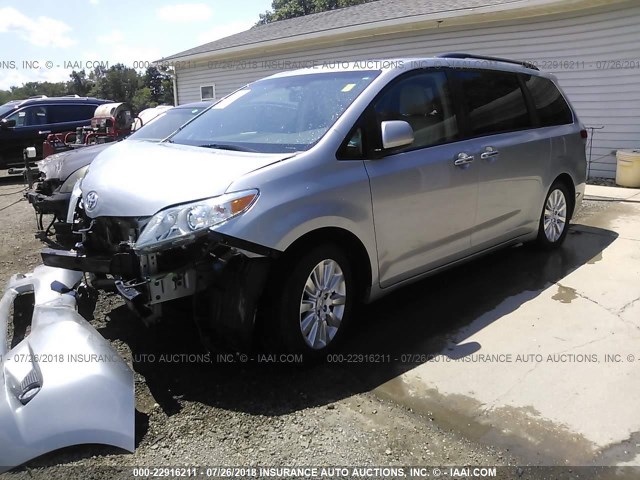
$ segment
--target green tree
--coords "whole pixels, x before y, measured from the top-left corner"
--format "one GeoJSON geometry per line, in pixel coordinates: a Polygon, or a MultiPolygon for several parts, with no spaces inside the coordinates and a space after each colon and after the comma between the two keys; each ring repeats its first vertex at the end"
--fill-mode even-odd
{"type": "Polygon", "coordinates": [[[71,80],[67,82],[66,87],[68,94],[76,94],[79,96],[87,96],[93,86],[94,82],[87,77],[86,73],[84,69],[78,72],[74,70],[70,75],[71,80]]]}
{"type": "Polygon", "coordinates": [[[162,89],[162,94],[159,100],[159,104],[174,105],[174,92],[173,75],[169,75],[162,79],[163,88],[162,89]]]}
{"type": "Polygon", "coordinates": [[[12,99],[21,99],[41,95],[45,95],[49,97],[67,95],[67,90],[64,82],[53,83],[51,82],[28,82],[19,87],[13,86],[10,89],[10,94],[12,99]]]}
{"type": "Polygon", "coordinates": [[[19,100],[38,95],[45,95],[50,97],[76,94],[80,96],[94,96],[105,99],[110,99],[116,102],[127,102],[134,108],[134,112],[138,112],[142,109],[160,104],[168,104],[173,105],[173,71],[166,67],[151,67],[143,74],[139,74],[135,69],[119,64],[108,68],[100,66],[87,74],[84,70],[72,72],[68,81],[55,83],[49,82],[28,82],[20,86],[13,86],[6,90],[0,90],[0,105],[12,100],[19,100]]]}
{"type": "Polygon", "coordinates": [[[260,15],[260,19],[256,25],[266,24],[281,20],[342,8],[367,3],[375,0],[273,0],[272,5],[272,10],[268,11],[260,15]]]}
{"type": "Polygon", "coordinates": [[[162,82],[164,76],[157,67],[153,66],[149,66],[144,75],[144,85],[146,89],[148,89],[152,100],[157,102],[162,94],[163,83],[162,82]]]}
{"type": "Polygon", "coordinates": [[[108,70],[105,66],[101,65],[97,65],[94,69],[89,75],[89,79],[93,81],[93,82],[97,82],[105,77],[108,70]]]}
{"type": "Polygon", "coordinates": [[[143,85],[142,80],[135,69],[126,66],[122,64],[117,64],[104,71],[100,67],[94,70],[95,85],[92,88],[89,94],[96,97],[113,100],[115,102],[125,102],[131,104],[136,93],[143,85]]]}
{"type": "Polygon", "coordinates": [[[150,66],[147,69],[143,77],[144,86],[150,90],[151,100],[157,104],[173,104],[173,89],[172,72],[169,68],[161,66],[160,67],[150,66]]]}
{"type": "Polygon", "coordinates": [[[11,92],[12,91],[6,90],[0,90],[0,105],[5,103],[13,99],[11,92]]]}
{"type": "Polygon", "coordinates": [[[136,92],[132,100],[131,105],[134,113],[137,114],[143,110],[150,107],[154,107],[159,104],[153,100],[153,96],[151,91],[149,87],[143,87],[136,92]]]}

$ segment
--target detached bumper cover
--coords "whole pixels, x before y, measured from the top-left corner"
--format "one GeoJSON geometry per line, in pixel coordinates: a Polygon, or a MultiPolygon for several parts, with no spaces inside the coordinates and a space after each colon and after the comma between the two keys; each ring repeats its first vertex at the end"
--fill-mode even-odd
{"type": "Polygon", "coordinates": [[[31,274],[13,276],[0,303],[0,471],[4,471],[50,451],[78,444],[94,443],[112,445],[130,451],[134,451],[134,396],[133,373],[120,356],[100,334],[77,313],[74,293],[71,289],[82,279],[82,273],[42,266],[31,274]],[[33,312],[30,333],[9,351],[7,338],[10,310],[16,298],[24,295],[33,295],[33,312]]]}

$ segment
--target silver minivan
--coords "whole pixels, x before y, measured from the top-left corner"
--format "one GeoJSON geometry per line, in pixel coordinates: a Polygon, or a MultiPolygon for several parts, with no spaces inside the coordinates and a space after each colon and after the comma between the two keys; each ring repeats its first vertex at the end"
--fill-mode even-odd
{"type": "Polygon", "coordinates": [[[280,73],[240,88],[160,144],[124,142],[101,152],[76,190],[75,227],[79,241],[74,251],[44,250],[44,264],[88,272],[94,287],[116,290],[146,320],[158,319],[167,301],[191,299],[193,316],[204,339],[245,347],[258,336],[272,348],[317,357],[337,344],[357,302],[369,302],[401,286],[501,247],[528,242],[549,250],[563,244],[572,214],[582,201],[586,179],[585,130],[554,78],[523,62],[464,54],[449,54],[442,57],[358,62],[280,73]]]}

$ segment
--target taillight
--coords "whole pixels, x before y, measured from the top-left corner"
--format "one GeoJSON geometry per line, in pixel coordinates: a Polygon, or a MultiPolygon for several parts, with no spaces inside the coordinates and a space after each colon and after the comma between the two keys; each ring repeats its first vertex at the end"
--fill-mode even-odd
{"type": "Polygon", "coordinates": [[[587,139],[588,137],[588,133],[586,129],[582,129],[580,132],[580,135],[582,139],[587,139]]]}

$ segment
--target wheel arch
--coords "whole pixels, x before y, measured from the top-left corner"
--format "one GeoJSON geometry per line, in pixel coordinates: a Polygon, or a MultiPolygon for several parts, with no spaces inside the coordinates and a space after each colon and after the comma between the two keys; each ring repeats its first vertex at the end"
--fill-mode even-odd
{"type": "Polygon", "coordinates": [[[574,217],[573,216],[576,202],[575,194],[576,196],[576,191],[575,184],[572,177],[568,173],[564,172],[555,177],[555,178],[551,184],[552,185],[558,182],[560,182],[566,186],[569,191],[570,196],[569,200],[571,209],[570,218],[574,217]]]}
{"type": "Polygon", "coordinates": [[[279,262],[285,265],[297,258],[304,252],[315,246],[325,244],[333,244],[342,249],[352,262],[351,267],[356,283],[358,290],[358,300],[366,300],[370,290],[373,280],[372,261],[362,241],[353,233],[345,229],[338,227],[323,227],[308,232],[297,239],[286,248],[279,262]]]}

